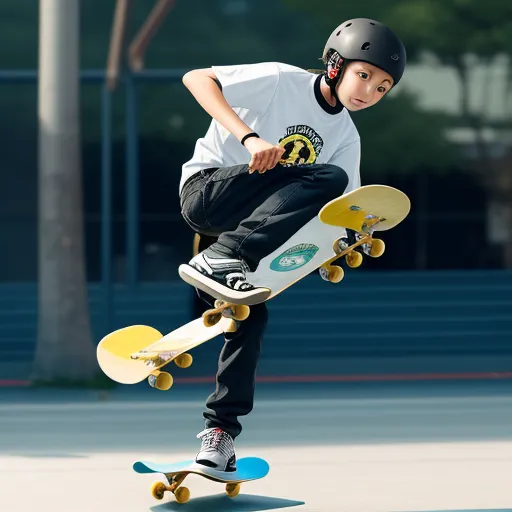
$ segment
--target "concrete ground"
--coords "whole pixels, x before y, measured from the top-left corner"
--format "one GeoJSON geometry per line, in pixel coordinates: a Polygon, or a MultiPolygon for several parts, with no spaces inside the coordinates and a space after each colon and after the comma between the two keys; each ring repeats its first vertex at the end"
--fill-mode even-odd
{"type": "Polygon", "coordinates": [[[166,497],[161,503],[152,498],[148,488],[160,475],[138,475],[130,469],[134,460],[141,459],[169,462],[191,458],[199,448],[195,435],[202,427],[201,412],[209,387],[181,385],[164,394],[144,387],[123,387],[107,395],[91,392],[18,389],[0,390],[0,512],[120,510],[124,512],[185,510],[189,512],[295,510],[302,512],[359,511],[448,511],[500,509],[512,511],[512,381],[473,382],[322,384],[259,384],[255,409],[244,421],[244,431],[237,441],[238,457],[252,455],[266,458],[272,467],[267,478],[242,485],[242,493],[233,500],[224,495],[222,485],[193,476],[187,480],[192,500],[183,506],[166,497]]]}

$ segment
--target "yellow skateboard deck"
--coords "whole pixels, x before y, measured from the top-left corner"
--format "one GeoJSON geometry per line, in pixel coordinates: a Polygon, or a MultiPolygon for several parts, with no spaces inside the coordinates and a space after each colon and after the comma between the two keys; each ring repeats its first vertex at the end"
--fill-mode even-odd
{"type": "Polygon", "coordinates": [[[124,384],[136,384],[147,378],[150,385],[161,390],[167,390],[173,385],[173,378],[169,373],[160,370],[172,361],[179,367],[186,368],[192,364],[193,358],[187,352],[193,348],[225,332],[234,332],[237,327],[237,322],[246,319],[249,314],[249,308],[245,306],[233,306],[217,301],[214,309],[205,312],[201,318],[192,321],[164,336],[157,330],[147,325],[133,325],[114,331],[103,338],[97,346],[97,360],[103,372],[114,381],[124,384]]]}
{"type": "Polygon", "coordinates": [[[346,194],[329,202],[320,210],[318,217],[321,222],[328,225],[339,226],[353,230],[357,232],[366,234],[371,231],[383,231],[391,229],[401,222],[408,214],[410,210],[410,200],[404,193],[392,187],[381,185],[371,185],[362,187],[346,194]]]}

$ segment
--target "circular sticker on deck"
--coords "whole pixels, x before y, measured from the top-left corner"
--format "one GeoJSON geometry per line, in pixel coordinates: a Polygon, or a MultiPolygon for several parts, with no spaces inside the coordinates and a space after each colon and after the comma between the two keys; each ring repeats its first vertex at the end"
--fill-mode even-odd
{"type": "Polygon", "coordinates": [[[316,245],[303,243],[294,246],[288,249],[278,256],[271,262],[270,267],[271,270],[279,272],[285,272],[297,269],[307,264],[314,256],[319,249],[316,245]]]}

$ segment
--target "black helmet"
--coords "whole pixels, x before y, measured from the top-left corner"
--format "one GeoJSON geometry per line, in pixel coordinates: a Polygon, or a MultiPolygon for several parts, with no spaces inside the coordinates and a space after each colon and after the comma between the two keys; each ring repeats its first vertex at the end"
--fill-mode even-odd
{"type": "Polygon", "coordinates": [[[391,75],[395,85],[401,80],[406,64],[406,51],[404,45],[394,32],[380,22],[364,18],[359,18],[346,21],[336,28],[327,41],[323,54],[323,59],[326,64],[332,54],[336,51],[345,61],[362,61],[376,66],[391,75]]]}

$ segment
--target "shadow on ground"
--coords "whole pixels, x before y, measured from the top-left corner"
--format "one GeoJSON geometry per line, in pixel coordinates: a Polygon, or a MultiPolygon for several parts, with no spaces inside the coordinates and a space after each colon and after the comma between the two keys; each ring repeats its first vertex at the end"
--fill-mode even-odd
{"type": "MultiPolygon", "coordinates": [[[[243,494],[233,499],[225,495],[210,496],[193,499],[185,505],[188,512],[254,512],[285,508],[298,506],[306,504],[304,502],[279,498],[243,494]]],[[[159,512],[183,510],[183,505],[173,501],[149,508],[153,512],[159,512]]]]}
{"type": "Polygon", "coordinates": [[[53,459],[57,458],[68,459],[84,459],[88,458],[88,455],[65,453],[41,452],[42,453],[32,452],[16,452],[12,453],[5,454],[8,456],[24,458],[49,458],[53,459]]]}

